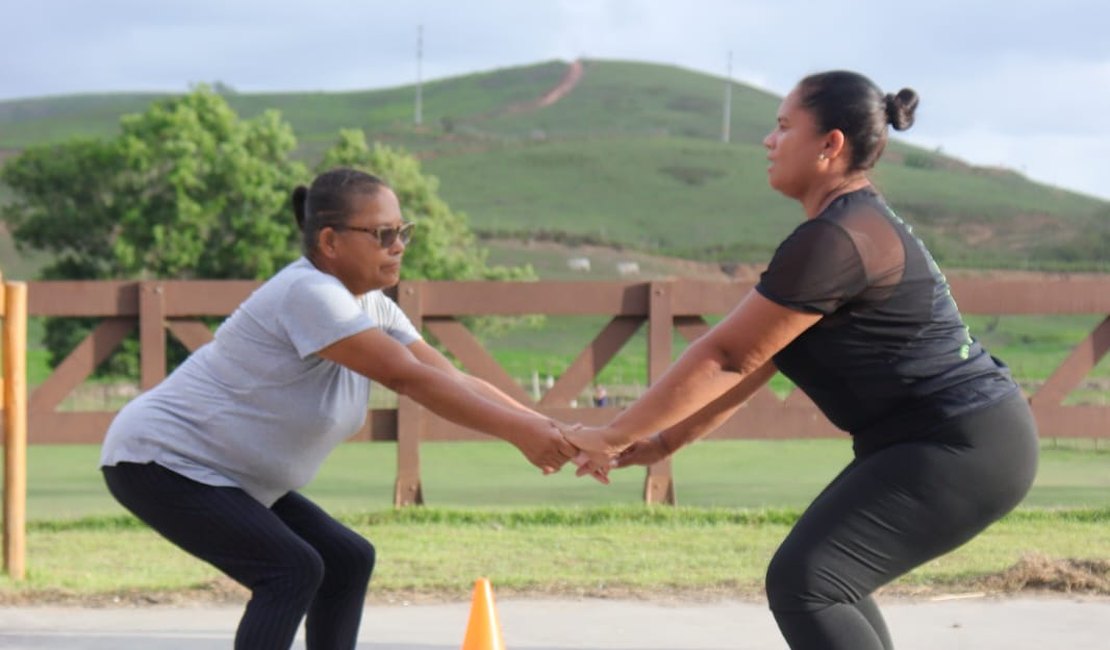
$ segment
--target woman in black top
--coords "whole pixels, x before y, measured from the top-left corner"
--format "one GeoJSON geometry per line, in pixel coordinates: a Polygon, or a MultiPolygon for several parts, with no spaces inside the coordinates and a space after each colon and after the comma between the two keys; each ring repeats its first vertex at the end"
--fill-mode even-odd
{"type": "Polygon", "coordinates": [[[834,424],[852,434],[855,458],[809,506],[772,559],[765,581],[770,607],[791,649],[892,649],[891,637],[870,594],[898,576],[963,544],[1017,505],[1031,486],[1037,466],[1038,440],[1032,414],[1007,369],[967,333],[946,281],[926,249],[870,185],[867,175],[885,148],[888,124],[900,131],[911,126],[918,98],[912,89],[887,96],[861,74],[838,71],[808,76],[782,101],[775,129],[765,138],[770,186],[801,203],[807,218],[779,247],[759,282],[723,322],[696,341],[646,394],[604,428],[566,431],[567,438],[583,451],[579,472],[604,476],[609,467],[653,464],[713,429],[778,370],[795,382],[834,424]]]}

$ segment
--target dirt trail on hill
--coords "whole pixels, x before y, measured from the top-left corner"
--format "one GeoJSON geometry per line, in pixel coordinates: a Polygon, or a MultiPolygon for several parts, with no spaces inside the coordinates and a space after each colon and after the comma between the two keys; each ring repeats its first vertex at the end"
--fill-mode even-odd
{"type": "MultiPolygon", "coordinates": [[[[541,96],[535,99],[513,104],[462,120],[469,124],[476,124],[499,117],[526,113],[542,109],[553,105],[571,93],[584,76],[584,67],[580,59],[569,64],[560,81],[553,87],[541,96]]],[[[455,150],[451,153],[478,153],[487,151],[492,147],[484,143],[467,146],[463,148],[455,150]]],[[[421,160],[429,160],[438,157],[442,153],[433,150],[418,153],[417,158],[421,160]]]]}
{"type": "Polygon", "coordinates": [[[570,63],[559,83],[538,99],[509,106],[500,114],[514,114],[528,112],[551,106],[567,96],[578,84],[584,75],[584,67],[580,59],[570,63]]]}
{"type": "Polygon", "coordinates": [[[531,112],[551,106],[563,99],[572,92],[584,76],[584,67],[580,59],[569,64],[560,81],[541,96],[531,100],[511,104],[465,120],[469,123],[476,123],[504,116],[531,112]]]}

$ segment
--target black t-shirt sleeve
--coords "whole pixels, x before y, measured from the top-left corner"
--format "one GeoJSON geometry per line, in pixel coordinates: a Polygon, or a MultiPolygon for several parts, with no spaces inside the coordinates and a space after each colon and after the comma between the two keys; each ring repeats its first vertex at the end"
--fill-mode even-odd
{"type": "Polygon", "coordinates": [[[788,308],[811,313],[829,314],[867,289],[867,277],[858,251],[850,236],[837,224],[818,218],[800,225],[777,249],[767,269],[762,274],[756,288],[764,297],[788,308]]]}

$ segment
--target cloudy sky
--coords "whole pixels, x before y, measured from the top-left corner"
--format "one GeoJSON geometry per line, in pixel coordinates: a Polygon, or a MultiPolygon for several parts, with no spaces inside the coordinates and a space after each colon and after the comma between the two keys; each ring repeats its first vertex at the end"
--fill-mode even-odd
{"type": "Polygon", "coordinates": [[[926,2],[879,0],[281,0],[5,0],[0,3],[0,100],[58,94],[150,90],[183,91],[192,83],[219,80],[243,92],[283,90],[340,90],[382,88],[412,83],[417,78],[416,47],[418,27],[424,33],[423,79],[433,79],[557,59],[594,58],[635,60],[676,65],[724,77],[730,51],[733,78],[784,95],[800,76],[816,71],[844,67],[866,73],[888,92],[910,85],[922,96],[917,125],[903,137],[976,164],[1006,166],[1046,183],[1110,199],[1110,3],[1102,0],[937,0],[926,2]]]}

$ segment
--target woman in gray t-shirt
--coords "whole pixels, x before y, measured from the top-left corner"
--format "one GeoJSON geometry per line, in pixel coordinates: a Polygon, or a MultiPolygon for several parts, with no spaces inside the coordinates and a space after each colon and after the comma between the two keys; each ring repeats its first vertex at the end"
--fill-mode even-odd
{"type": "Polygon", "coordinates": [[[422,338],[398,306],[379,291],[399,282],[401,262],[414,225],[404,222],[396,195],[381,179],[352,169],[336,169],[317,176],[310,188],[298,187],[292,195],[294,211],[303,234],[305,254],[260,287],[221,325],[211,343],[200,348],[159,385],[125,406],[109,428],[100,461],[110,492],[134,514],[179,547],[219,568],[253,592],[236,635],[236,648],[289,648],[306,613],[307,648],[354,648],[367,586],[374,564],[374,547],[296,491],[310,481],[332,449],[355,433],[365,421],[371,380],[409,397],[455,423],[492,434],[517,446],[529,461],[547,473],[556,471],[576,453],[550,420],[516,402],[486,382],[461,372],[422,338]]]}

